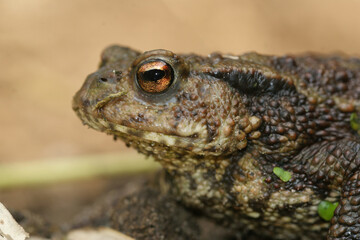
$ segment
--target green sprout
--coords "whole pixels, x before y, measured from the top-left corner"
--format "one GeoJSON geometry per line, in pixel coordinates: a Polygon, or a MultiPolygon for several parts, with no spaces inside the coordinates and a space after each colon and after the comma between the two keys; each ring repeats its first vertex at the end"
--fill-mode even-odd
{"type": "Polygon", "coordinates": [[[350,124],[352,129],[356,131],[360,134],[360,119],[357,114],[358,113],[353,112],[350,116],[350,124]]]}
{"type": "Polygon", "coordinates": [[[330,221],[332,218],[334,214],[334,212],[339,203],[338,202],[332,203],[328,201],[321,201],[318,206],[318,212],[319,216],[325,220],[326,221],[330,221]]]}
{"type": "Polygon", "coordinates": [[[273,169],[273,173],[278,177],[284,182],[286,182],[290,180],[292,176],[291,177],[291,173],[279,167],[274,167],[273,169]]]}

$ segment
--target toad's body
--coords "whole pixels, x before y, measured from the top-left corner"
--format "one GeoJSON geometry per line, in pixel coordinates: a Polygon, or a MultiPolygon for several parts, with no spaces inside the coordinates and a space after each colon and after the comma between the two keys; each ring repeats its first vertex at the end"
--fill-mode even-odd
{"type": "Polygon", "coordinates": [[[176,55],[163,49],[142,53],[126,48],[114,46],[106,49],[103,54],[100,69],[88,77],[84,85],[75,97],[73,107],[84,123],[95,129],[114,135],[142,153],[152,156],[162,164],[168,174],[169,192],[188,207],[195,208],[226,225],[242,231],[252,230],[275,239],[326,239],[360,239],[360,152],[360,141],[350,123],[350,115],[360,111],[360,59],[311,55],[296,57],[282,57],[264,56],[253,53],[240,56],[213,54],[207,57],[192,55],[176,55]],[[340,202],[331,221],[325,221],[318,215],[318,206],[322,201],[340,202]],[[276,166],[291,173],[291,180],[282,180],[272,172],[276,166]]]}

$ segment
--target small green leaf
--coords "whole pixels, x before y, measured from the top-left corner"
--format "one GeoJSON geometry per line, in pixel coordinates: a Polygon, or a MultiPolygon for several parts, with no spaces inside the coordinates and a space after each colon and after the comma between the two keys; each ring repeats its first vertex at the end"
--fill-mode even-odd
{"type": "Polygon", "coordinates": [[[357,114],[358,113],[353,112],[350,116],[350,124],[353,130],[354,129],[355,131],[359,131],[360,129],[360,119],[357,114]]]}
{"type": "Polygon", "coordinates": [[[319,216],[325,220],[326,221],[330,221],[332,218],[334,214],[334,212],[337,206],[338,206],[338,202],[332,203],[328,201],[321,201],[318,206],[318,212],[319,216]]]}
{"type": "Polygon", "coordinates": [[[273,170],[274,174],[280,178],[283,182],[286,182],[290,180],[291,178],[292,177],[290,172],[286,171],[283,169],[279,167],[274,167],[273,170]]]}

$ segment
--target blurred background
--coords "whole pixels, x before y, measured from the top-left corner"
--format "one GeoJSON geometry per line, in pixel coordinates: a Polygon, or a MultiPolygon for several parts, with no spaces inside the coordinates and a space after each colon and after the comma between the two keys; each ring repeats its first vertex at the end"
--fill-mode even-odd
{"type": "MultiPolygon", "coordinates": [[[[318,1],[310,0],[224,0],[220,1],[202,0],[151,0],[126,1],[122,0],[85,0],[63,1],[37,0],[0,0],[0,107],[1,111],[0,124],[0,164],[41,162],[59,159],[75,159],[80,156],[107,153],[128,153],[134,150],[128,149],[120,141],[114,142],[112,138],[83,126],[71,109],[72,97],[82,84],[87,75],[96,70],[102,49],[111,44],[122,44],[142,51],[160,48],[168,49],[178,53],[187,53],[191,52],[205,55],[214,51],[236,54],[252,51],[267,54],[293,54],[310,51],[324,53],[339,52],[356,56],[360,56],[360,1],[352,0],[339,1],[335,0],[318,1]]],[[[0,200],[16,208],[24,205],[16,205],[14,199],[25,199],[31,196],[40,194],[34,190],[23,189],[26,194],[0,189],[0,200]]],[[[96,184],[92,183],[89,189],[95,193],[96,184]]],[[[62,192],[58,188],[53,192],[62,192]]]]}

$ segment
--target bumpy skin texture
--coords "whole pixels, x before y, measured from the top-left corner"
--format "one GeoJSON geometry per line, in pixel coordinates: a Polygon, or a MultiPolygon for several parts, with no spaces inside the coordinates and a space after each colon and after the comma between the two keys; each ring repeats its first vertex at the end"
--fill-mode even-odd
{"type": "Polygon", "coordinates": [[[74,97],[73,108],[86,125],[119,138],[142,153],[152,156],[162,164],[167,174],[168,191],[186,206],[194,208],[228,226],[241,231],[251,231],[277,239],[360,239],[360,139],[350,127],[350,115],[354,112],[360,112],[360,59],[334,56],[311,55],[274,57],[253,53],[237,56],[214,53],[206,57],[195,55],[177,55],[167,50],[157,50],[141,53],[125,47],[111,46],[103,52],[101,65],[98,71],[88,76],[83,86],[74,97]],[[139,73],[145,63],[158,62],[167,63],[173,72],[168,74],[172,80],[166,91],[149,93],[141,87],[139,73]],[[317,210],[320,201],[340,202],[330,223],[319,217],[317,210]],[[291,173],[291,179],[285,182],[273,173],[274,167],[279,167],[291,173]]]}

